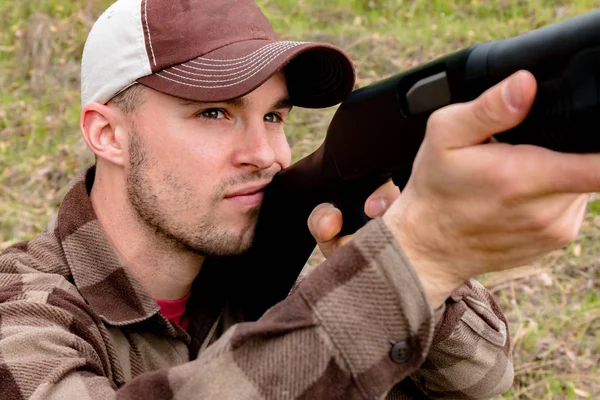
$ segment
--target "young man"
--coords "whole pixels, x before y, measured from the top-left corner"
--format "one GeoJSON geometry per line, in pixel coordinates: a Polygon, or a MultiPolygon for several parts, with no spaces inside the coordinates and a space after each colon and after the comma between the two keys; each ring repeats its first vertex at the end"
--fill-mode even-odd
{"type": "Polygon", "coordinates": [[[586,203],[585,193],[600,189],[598,157],[560,154],[529,146],[511,146],[492,142],[488,138],[523,121],[535,95],[535,80],[524,71],[499,84],[474,102],[447,107],[433,114],[410,181],[402,195],[390,184],[378,188],[364,207],[373,220],[352,238],[338,237],[343,219],[338,210],[327,204],[317,207],[307,223],[328,259],[305,279],[289,297],[275,305],[256,321],[244,321],[244,303],[228,301],[227,289],[236,277],[209,265],[208,259],[243,253],[251,244],[266,184],[291,161],[282,125],[293,105],[317,108],[338,104],[354,86],[352,63],[341,50],[329,45],[279,41],[257,5],[251,0],[119,0],[98,19],[87,40],[82,61],[82,133],[98,162],[77,176],[49,228],[37,238],[8,248],[0,257],[0,398],[8,398],[290,399],[417,398],[485,398],[507,391],[513,380],[507,323],[488,292],[471,278],[481,273],[518,266],[568,242],[577,234],[586,203]]]}

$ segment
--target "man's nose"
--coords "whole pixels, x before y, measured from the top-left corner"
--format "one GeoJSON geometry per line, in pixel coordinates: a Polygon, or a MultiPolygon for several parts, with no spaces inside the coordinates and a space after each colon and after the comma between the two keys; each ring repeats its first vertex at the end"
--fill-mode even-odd
{"type": "Polygon", "coordinates": [[[246,165],[255,167],[257,169],[265,169],[271,167],[276,160],[276,156],[273,144],[276,139],[275,137],[278,133],[268,131],[264,124],[254,124],[248,127],[239,138],[240,142],[236,144],[235,160],[234,161],[238,166],[246,165]]]}

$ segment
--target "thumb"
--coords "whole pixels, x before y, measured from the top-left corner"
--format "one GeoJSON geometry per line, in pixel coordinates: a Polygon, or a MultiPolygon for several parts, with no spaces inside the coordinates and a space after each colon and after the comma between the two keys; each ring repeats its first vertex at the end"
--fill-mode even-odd
{"type": "Polygon", "coordinates": [[[447,149],[464,147],[485,142],[492,136],[515,127],[525,119],[530,110],[536,95],[537,85],[534,77],[530,72],[521,70],[515,73],[487,90],[476,99],[470,102],[454,104],[440,109],[432,114],[428,122],[427,132],[437,144],[447,149]]]}

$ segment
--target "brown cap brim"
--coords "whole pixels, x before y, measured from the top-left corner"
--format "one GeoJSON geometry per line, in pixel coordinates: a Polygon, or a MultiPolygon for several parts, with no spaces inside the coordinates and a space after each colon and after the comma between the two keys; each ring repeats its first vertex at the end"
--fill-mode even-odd
{"type": "Polygon", "coordinates": [[[137,80],[141,84],[173,96],[200,102],[217,102],[229,100],[243,96],[253,91],[277,72],[284,68],[291,102],[296,106],[310,108],[323,108],[338,104],[352,91],[355,81],[355,70],[349,57],[340,49],[331,44],[265,40],[251,40],[235,43],[225,46],[190,61],[168,68],[137,80]]]}

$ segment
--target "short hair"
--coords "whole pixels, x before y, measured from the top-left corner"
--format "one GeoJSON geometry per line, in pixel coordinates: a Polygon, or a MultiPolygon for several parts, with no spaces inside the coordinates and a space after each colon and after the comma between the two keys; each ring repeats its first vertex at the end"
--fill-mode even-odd
{"type": "Polygon", "coordinates": [[[146,98],[146,87],[137,83],[133,85],[114,96],[108,103],[111,103],[123,112],[127,114],[131,114],[135,112],[139,106],[140,106],[145,102],[146,98]]]}
{"type": "MultiPolygon", "coordinates": [[[[133,85],[114,96],[108,103],[112,104],[126,114],[133,114],[137,109],[140,106],[145,102],[147,89],[142,85],[137,83],[133,85]]],[[[98,157],[94,153],[94,164],[97,165],[98,157]]]]}

